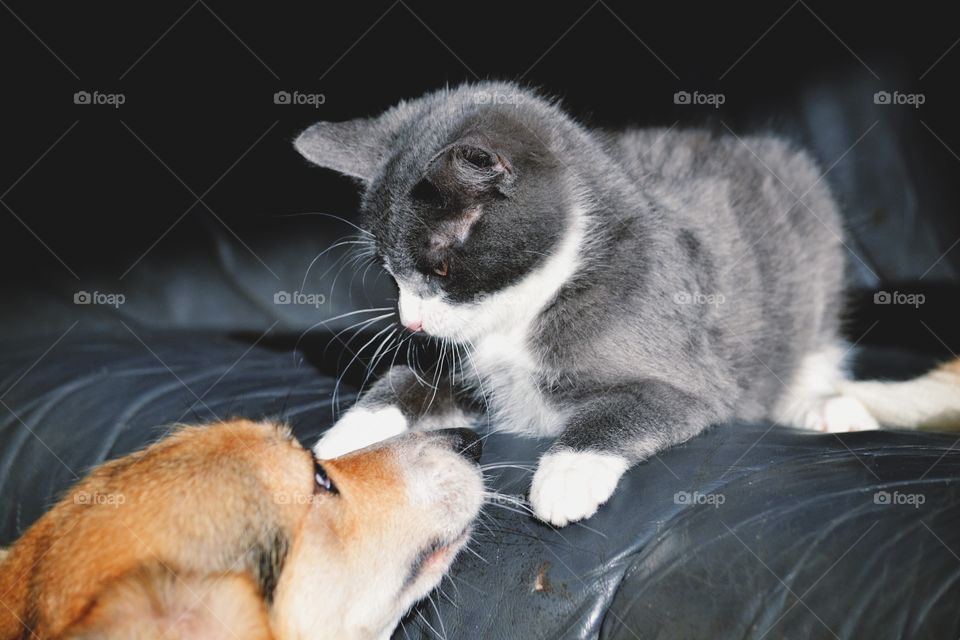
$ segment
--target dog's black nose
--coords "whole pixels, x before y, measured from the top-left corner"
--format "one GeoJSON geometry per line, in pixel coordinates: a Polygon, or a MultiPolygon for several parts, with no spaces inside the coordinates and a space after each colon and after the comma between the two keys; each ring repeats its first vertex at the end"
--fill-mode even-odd
{"type": "Polygon", "coordinates": [[[479,463],[482,452],[482,441],[478,435],[472,430],[465,428],[444,429],[439,432],[447,435],[452,447],[457,453],[470,460],[479,463]]]}

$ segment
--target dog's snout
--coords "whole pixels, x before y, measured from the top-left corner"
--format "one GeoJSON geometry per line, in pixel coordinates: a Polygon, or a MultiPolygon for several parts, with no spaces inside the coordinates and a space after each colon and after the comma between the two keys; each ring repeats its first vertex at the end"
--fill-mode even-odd
{"type": "Polygon", "coordinates": [[[457,428],[453,429],[446,429],[438,432],[446,436],[455,452],[470,460],[478,463],[482,453],[482,441],[478,435],[472,430],[465,428],[457,428]]]}

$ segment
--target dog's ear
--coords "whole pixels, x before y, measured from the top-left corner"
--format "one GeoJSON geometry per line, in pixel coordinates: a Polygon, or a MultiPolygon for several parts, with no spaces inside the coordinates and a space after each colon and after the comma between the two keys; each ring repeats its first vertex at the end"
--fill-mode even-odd
{"type": "Polygon", "coordinates": [[[96,599],[88,614],[65,633],[63,637],[70,640],[117,640],[129,638],[149,639],[178,638],[185,640],[272,640],[266,608],[252,580],[245,575],[231,574],[198,577],[178,575],[165,566],[157,565],[138,569],[110,584],[96,599]]]}
{"type": "Polygon", "coordinates": [[[369,183],[375,170],[385,153],[385,148],[388,141],[388,128],[385,116],[374,118],[361,118],[340,122],[318,122],[305,130],[295,139],[294,146],[305,158],[318,165],[359,179],[365,183],[369,183]]]}
{"type": "Polygon", "coordinates": [[[31,595],[30,589],[35,568],[43,554],[45,540],[42,523],[31,528],[12,548],[0,550],[0,640],[17,640],[24,637],[24,621],[29,619],[31,595]]]}

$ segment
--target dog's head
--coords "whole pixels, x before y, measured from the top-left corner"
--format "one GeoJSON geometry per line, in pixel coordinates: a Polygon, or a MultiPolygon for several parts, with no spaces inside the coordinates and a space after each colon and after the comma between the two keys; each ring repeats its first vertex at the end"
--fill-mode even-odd
{"type": "Polygon", "coordinates": [[[438,584],[458,551],[464,546],[472,523],[481,506],[483,490],[480,472],[476,465],[480,444],[470,430],[456,430],[411,433],[335,459],[317,462],[318,497],[304,517],[276,590],[273,611],[274,627],[279,638],[308,638],[320,627],[335,638],[387,638],[404,612],[438,584]]]}
{"type": "Polygon", "coordinates": [[[482,502],[482,479],[475,460],[480,446],[473,432],[454,430],[407,434],[334,460],[318,461],[281,426],[237,420],[200,428],[186,428],[142,451],[101,466],[79,484],[16,543],[0,568],[0,638],[18,638],[31,631],[38,637],[212,637],[216,628],[227,638],[378,638],[389,634],[403,613],[438,583],[465,540],[482,502]]]}

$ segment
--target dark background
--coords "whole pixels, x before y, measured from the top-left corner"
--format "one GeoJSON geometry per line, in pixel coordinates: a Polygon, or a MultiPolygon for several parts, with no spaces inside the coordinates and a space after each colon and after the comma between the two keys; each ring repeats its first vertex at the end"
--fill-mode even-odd
{"type": "Polygon", "coordinates": [[[0,11],[0,58],[3,62],[3,140],[0,169],[0,289],[6,326],[28,332],[38,298],[59,299],[94,282],[112,292],[160,283],[180,265],[226,247],[256,278],[279,270],[276,246],[316,238],[317,253],[330,244],[328,219],[286,215],[322,211],[350,218],[357,204],[352,182],[309,166],[289,146],[296,133],[311,122],[375,114],[404,97],[478,78],[520,79],[558,96],[583,121],[600,126],[700,124],[741,132],[772,127],[810,145],[827,168],[857,233],[850,242],[855,289],[848,320],[852,340],[896,342],[937,354],[960,350],[953,305],[960,262],[957,202],[960,132],[956,106],[960,30],[947,3],[766,2],[753,4],[596,2],[368,3],[233,3],[210,0],[166,3],[45,3],[4,1],[0,11]],[[923,309],[871,305],[875,291],[890,287],[927,293],[923,309]],[[722,109],[673,104],[677,90],[723,93],[722,109]],[[875,105],[871,95],[878,90],[923,93],[922,107],[875,105]],[[321,107],[274,104],[275,91],[324,94],[321,107]],[[123,106],[73,104],[79,90],[124,94],[123,106]]]}

